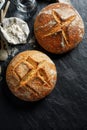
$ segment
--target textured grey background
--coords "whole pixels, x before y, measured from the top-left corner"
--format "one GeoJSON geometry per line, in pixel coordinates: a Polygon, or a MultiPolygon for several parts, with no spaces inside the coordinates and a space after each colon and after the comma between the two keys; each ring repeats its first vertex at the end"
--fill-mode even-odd
{"type": "MultiPolygon", "coordinates": [[[[49,53],[45,51],[39,46],[37,42],[34,43],[35,46],[32,46],[32,44],[20,45],[16,47],[22,51],[28,49],[36,49],[46,53],[53,60],[56,65],[58,73],[58,78],[56,86],[52,93],[49,96],[42,100],[38,102],[32,103],[27,102],[23,102],[14,97],[9,90],[5,81],[5,74],[7,66],[9,62],[12,58],[10,55],[9,59],[5,62],[0,62],[0,64],[2,67],[2,73],[3,79],[0,83],[0,130],[11,130],[9,129],[16,130],[62,130],[60,129],[67,130],[79,130],[81,129],[86,130],[87,128],[87,0],[71,0],[71,1],[73,5],[78,11],[82,17],[84,21],[85,27],[85,33],[84,38],[80,45],[69,53],[62,55],[54,55],[49,53]]],[[[41,8],[42,8],[48,4],[49,4],[49,2],[38,0],[37,0],[38,4],[38,9],[36,13],[37,14],[41,8]]],[[[33,37],[33,24],[35,17],[34,15],[34,17],[30,19],[28,23],[30,27],[31,31],[31,33],[30,37],[33,37]]],[[[11,5],[8,12],[7,17],[12,16],[13,16],[13,14],[14,8],[10,8],[13,6],[11,5]]]]}

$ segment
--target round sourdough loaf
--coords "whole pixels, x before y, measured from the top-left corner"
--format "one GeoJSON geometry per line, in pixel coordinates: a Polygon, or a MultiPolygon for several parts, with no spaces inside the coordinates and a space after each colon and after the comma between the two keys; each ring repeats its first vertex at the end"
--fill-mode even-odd
{"type": "Polygon", "coordinates": [[[84,26],[83,21],[81,17],[77,11],[70,5],[62,3],[53,3],[55,4],[51,4],[42,9],[38,15],[37,16],[34,25],[34,30],[35,36],[39,44],[46,50],[52,53],[59,54],[64,53],[76,47],[82,39],[84,34],[84,26]]]}
{"type": "Polygon", "coordinates": [[[7,68],[6,77],[7,83],[9,88],[12,92],[14,95],[23,100],[28,101],[36,101],[41,99],[48,95],[53,89],[56,83],[57,77],[57,73],[55,65],[51,59],[45,54],[39,51],[33,50],[31,51],[25,51],[21,53],[14,57],[10,63],[7,68]]]}

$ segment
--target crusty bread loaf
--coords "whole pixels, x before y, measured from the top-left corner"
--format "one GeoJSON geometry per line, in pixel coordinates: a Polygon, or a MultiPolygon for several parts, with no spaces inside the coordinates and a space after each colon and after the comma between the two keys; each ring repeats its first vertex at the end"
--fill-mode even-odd
{"type": "Polygon", "coordinates": [[[53,89],[55,85],[57,78],[57,73],[55,65],[51,59],[45,54],[39,51],[33,50],[31,51],[25,51],[21,53],[14,57],[10,63],[7,68],[6,75],[6,80],[9,88],[12,92],[14,95],[23,100],[28,101],[36,101],[41,99],[48,95],[53,89]]]}
{"type": "Polygon", "coordinates": [[[37,16],[34,25],[34,30],[35,36],[39,44],[46,50],[52,53],[59,54],[64,53],[74,48],[79,44],[83,37],[84,33],[84,26],[83,21],[81,17],[77,11],[70,5],[62,3],[53,3],[55,4],[51,4],[42,9],[38,15],[37,16]]]}

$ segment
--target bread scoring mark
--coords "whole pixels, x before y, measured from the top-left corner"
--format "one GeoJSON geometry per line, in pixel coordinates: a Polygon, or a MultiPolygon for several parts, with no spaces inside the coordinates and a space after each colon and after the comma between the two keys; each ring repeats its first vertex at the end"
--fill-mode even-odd
{"type": "Polygon", "coordinates": [[[24,99],[24,96],[26,100],[27,99],[30,97],[31,98],[32,97],[36,97],[35,98],[40,96],[41,95],[37,92],[39,91],[37,91],[28,85],[26,83],[23,87],[21,86],[15,90],[17,91],[16,96],[20,96],[22,98],[23,97],[24,99]],[[33,95],[34,95],[35,96],[33,96],[33,95]]]}
{"type": "MultiPolygon", "coordinates": [[[[56,33],[61,32],[62,34],[62,36],[65,42],[63,43],[69,44],[68,41],[67,36],[65,32],[66,29],[67,31],[67,27],[72,23],[72,20],[73,22],[76,16],[75,15],[71,16],[65,20],[62,20],[59,14],[53,10],[52,13],[52,14],[54,18],[57,23],[54,27],[54,28],[49,29],[49,30],[43,37],[43,38],[54,35],[56,33]]],[[[63,46],[62,45],[62,47],[63,47],[63,46]]]]}
{"type": "Polygon", "coordinates": [[[41,67],[38,71],[39,75],[43,80],[48,81],[48,78],[46,73],[41,67]]]}
{"type": "Polygon", "coordinates": [[[13,61],[11,61],[10,65],[7,71],[7,82],[9,87],[13,94],[21,99],[25,100],[26,101],[33,101],[38,100],[44,97],[49,94],[54,87],[54,85],[52,85],[51,80],[55,79],[56,75],[51,75],[49,70],[52,68],[55,72],[55,66],[49,57],[42,53],[40,53],[38,54],[37,52],[33,51],[29,54],[28,55],[28,50],[26,53],[22,53],[22,54],[15,57],[13,61]],[[24,70],[22,69],[27,70],[25,75],[25,71],[23,71],[24,73],[24,75],[20,76],[20,71],[24,70]],[[43,72],[40,72],[40,74],[37,73],[39,73],[39,69],[43,69],[43,72]],[[39,59],[39,61],[37,57],[41,57],[39,59]],[[29,65],[30,67],[31,65],[31,71],[30,69],[29,65]],[[35,54],[31,53],[34,52],[35,52],[35,54]],[[46,80],[49,79],[50,77],[50,80],[46,80]],[[49,65],[50,63],[50,67],[49,65]],[[23,76],[25,77],[22,77],[23,76]]]}
{"type": "MultiPolygon", "coordinates": [[[[39,83],[37,83],[38,84],[36,84],[38,88],[40,86],[44,87],[51,88],[52,85],[51,82],[48,77],[44,69],[39,67],[43,64],[43,66],[45,62],[43,59],[43,61],[38,63],[31,58],[32,57],[27,57],[27,59],[25,59],[24,63],[18,64],[17,65],[14,71],[18,77],[19,78],[20,78],[19,84],[19,88],[18,86],[15,91],[16,91],[20,88],[22,89],[23,87],[24,89],[27,84],[27,88],[32,89],[33,92],[39,95],[41,93],[38,93],[37,88],[36,88],[32,86],[35,80],[35,83],[37,78],[39,78],[39,83]],[[31,64],[32,68],[30,69],[29,67],[27,71],[22,71],[25,72],[21,75],[20,76],[20,71],[23,70],[25,70],[27,66],[28,68],[31,64]],[[33,82],[31,84],[31,82],[33,78],[33,82]],[[39,84],[40,83],[43,83],[41,84],[39,86],[39,84]]],[[[56,75],[56,71],[54,74],[54,71],[51,71],[51,75],[53,75],[52,78],[54,75],[55,73],[56,75]]],[[[22,90],[25,91],[25,89],[22,90]]]]}
{"type": "Polygon", "coordinates": [[[26,61],[30,64],[35,68],[37,68],[38,64],[38,63],[34,61],[36,60],[34,60],[30,57],[28,57],[26,61]]]}
{"type": "Polygon", "coordinates": [[[20,80],[20,78],[14,70],[12,73],[12,75],[8,76],[7,79],[8,85],[12,87],[11,88],[12,90],[14,86],[16,90],[17,87],[18,89],[18,87],[20,83],[21,78],[20,80]],[[10,81],[10,82],[9,83],[9,81],[10,81]]]}
{"type": "Polygon", "coordinates": [[[31,64],[30,64],[26,61],[24,61],[23,59],[21,60],[17,63],[16,64],[16,65],[13,70],[17,76],[18,76],[20,80],[26,76],[30,71],[31,73],[31,71],[33,68],[31,64]]]}
{"type": "MultiPolygon", "coordinates": [[[[78,12],[77,12],[77,10],[74,9],[75,12],[77,15],[76,15],[76,19],[70,25],[69,28],[72,28],[73,26],[78,29],[77,30],[80,38],[83,38],[83,35],[84,35],[84,24],[82,19],[78,12]]],[[[69,29],[70,30],[70,29],[69,29]]]]}
{"type": "Polygon", "coordinates": [[[37,95],[40,95],[43,88],[44,82],[45,81],[42,81],[40,77],[36,76],[34,77],[29,81],[25,84],[28,86],[30,87],[28,88],[33,88],[31,89],[35,91],[39,94],[37,95]]]}
{"type": "Polygon", "coordinates": [[[76,15],[76,19],[70,24],[70,27],[74,26],[75,28],[75,26],[83,30],[84,29],[84,25],[81,17],[80,16],[79,14],[77,17],[76,15]]]}
{"type": "Polygon", "coordinates": [[[44,82],[42,83],[46,84],[49,88],[51,85],[49,81],[49,78],[46,73],[45,70],[44,71],[41,67],[38,72],[38,77],[44,82]]]}
{"type": "Polygon", "coordinates": [[[38,97],[40,95],[39,92],[32,87],[26,84],[26,87],[29,92],[30,90],[36,95],[37,93],[38,97]]]}
{"type": "Polygon", "coordinates": [[[15,71],[21,79],[23,77],[27,74],[25,73],[28,73],[31,69],[31,68],[27,66],[27,64],[23,62],[21,62],[15,69],[15,71]]]}

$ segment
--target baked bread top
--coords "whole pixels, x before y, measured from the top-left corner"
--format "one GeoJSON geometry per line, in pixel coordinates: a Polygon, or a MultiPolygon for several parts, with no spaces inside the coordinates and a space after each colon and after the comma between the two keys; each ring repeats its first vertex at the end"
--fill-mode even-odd
{"type": "Polygon", "coordinates": [[[38,15],[37,16],[34,24],[34,28],[35,36],[39,44],[46,50],[52,53],[59,54],[64,53],[72,49],[77,46],[82,39],[84,34],[84,26],[83,21],[81,17],[77,11],[70,5],[62,3],[53,3],[55,4],[51,4],[42,9],[38,15]]]}
{"type": "Polygon", "coordinates": [[[36,101],[41,99],[49,94],[53,89],[56,83],[57,78],[57,74],[55,65],[51,59],[45,54],[41,52],[33,50],[31,51],[25,51],[21,53],[20,53],[15,57],[14,57],[10,63],[7,68],[6,76],[6,80],[9,88],[12,92],[14,95],[23,100],[28,101],[36,101]]]}

